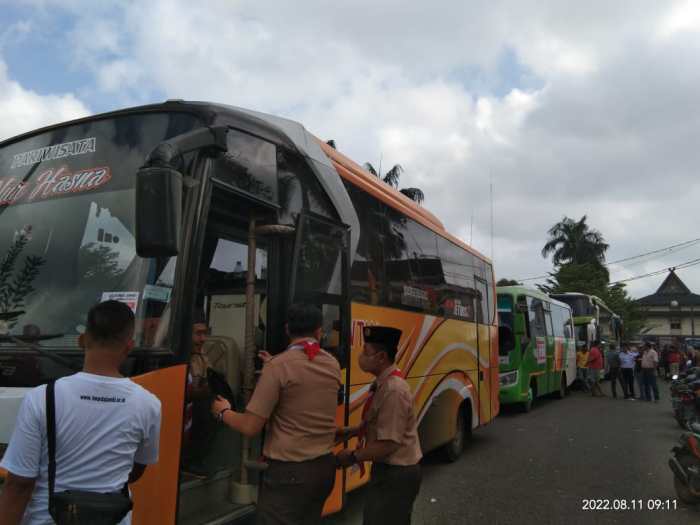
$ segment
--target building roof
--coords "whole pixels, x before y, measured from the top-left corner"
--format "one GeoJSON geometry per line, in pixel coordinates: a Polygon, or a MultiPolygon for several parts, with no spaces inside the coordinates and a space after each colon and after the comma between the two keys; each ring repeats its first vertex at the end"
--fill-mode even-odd
{"type": "Polygon", "coordinates": [[[693,306],[700,305],[700,295],[692,293],[677,275],[673,269],[666,278],[654,294],[638,299],[637,303],[642,306],[660,306],[669,307],[672,301],[677,301],[678,306],[693,306]]]}

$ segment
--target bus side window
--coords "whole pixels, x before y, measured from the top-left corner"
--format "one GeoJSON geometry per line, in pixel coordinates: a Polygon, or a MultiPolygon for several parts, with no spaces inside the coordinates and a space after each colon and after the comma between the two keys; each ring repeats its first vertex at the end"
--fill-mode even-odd
{"type": "Polygon", "coordinates": [[[573,338],[573,325],[570,312],[568,309],[562,309],[562,318],[564,325],[564,337],[568,339],[573,338]]]}
{"type": "Polygon", "coordinates": [[[524,334],[528,340],[531,338],[531,333],[528,302],[525,296],[521,295],[517,297],[517,304],[516,308],[517,316],[523,320],[524,330],[524,334]]]}
{"type": "Polygon", "coordinates": [[[531,333],[532,337],[543,337],[546,335],[545,326],[545,319],[543,306],[541,301],[537,299],[528,298],[530,323],[531,327],[531,333]]]}
{"type": "Polygon", "coordinates": [[[545,310],[544,313],[546,328],[547,332],[547,336],[552,337],[558,336],[555,331],[552,318],[554,313],[550,310],[545,310]]]}

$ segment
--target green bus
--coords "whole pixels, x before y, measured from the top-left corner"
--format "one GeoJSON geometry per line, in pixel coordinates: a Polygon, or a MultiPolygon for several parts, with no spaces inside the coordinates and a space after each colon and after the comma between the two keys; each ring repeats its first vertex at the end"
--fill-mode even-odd
{"type": "Polygon", "coordinates": [[[519,286],[497,287],[497,300],[499,319],[499,355],[500,389],[499,398],[501,404],[519,404],[524,411],[528,412],[536,398],[550,394],[562,399],[576,376],[576,359],[572,312],[568,305],[554,299],[539,291],[519,286]]]}
{"type": "Polygon", "coordinates": [[[576,333],[576,342],[577,348],[585,348],[589,350],[594,341],[600,341],[605,363],[604,373],[607,378],[609,370],[609,360],[608,355],[612,351],[620,348],[623,334],[623,325],[621,317],[615,313],[597,296],[573,292],[557,294],[552,294],[552,297],[571,306],[573,314],[576,333]]]}
{"type": "Polygon", "coordinates": [[[551,297],[570,306],[573,313],[576,333],[577,347],[583,347],[590,349],[591,344],[596,340],[600,340],[605,350],[619,347],[623,333],[623,325],[621,317],[615,313],[597,296],[573,292],[557,294],[552,294],[551,297]]]}

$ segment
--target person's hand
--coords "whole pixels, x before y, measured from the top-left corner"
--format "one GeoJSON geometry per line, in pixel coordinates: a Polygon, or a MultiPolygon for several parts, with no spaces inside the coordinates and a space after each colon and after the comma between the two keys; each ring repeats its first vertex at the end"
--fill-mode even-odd
{"type": "Polygon", "coordinates": [[[349,439],[357,435],[361,429],[361,425],[357,426],[339,427],[336,429],[335,436],[336,443],[349,439]]]}
{"type": "Polygon", "coordinates": [[[212,403],[211,408],[211,412],[213,416],[218,417],[219,413],[223,410],[227,409],[231,409],[231,405],[230,402],[221,396],[217,396],[215,400],[212,403]]]}
{"type": "Polygon", "coordinates": [[[344,449],[336,455],[336,464],[341,467],[348,467],[356,463],[354,455],[353,456],[354,451],[349,449],[344,449]]]}
{"type": "Polygon", "coordinates": [[[350,432],[350,427],[338,427],[335,432],[335,444],[341,443],[342,442],[349,438],[350,432]]]}
{"type": "Polygon", "coordinates": [[[260,360],[264,363],[266,363],[272,359],[273,357],[270,353],[264,350],[261,351],[257,353],[260,360]]]}

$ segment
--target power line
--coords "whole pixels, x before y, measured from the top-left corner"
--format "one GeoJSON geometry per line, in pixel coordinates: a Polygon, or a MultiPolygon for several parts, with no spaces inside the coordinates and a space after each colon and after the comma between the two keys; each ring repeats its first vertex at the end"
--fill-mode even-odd
{"type": "Polygon", "coordinates": [[[610,285],[618,284],[632,281],[653,276],[659,275],[665,273],[669,271],[675,271],[685,269],[700,264],[700,257],[675,266],[669,267],[644,274],[616,281],[610,283],[610,285]]]}
{"type": "Polygon", "coordinates": [[[638,255],[629,257],[606,263],[606,265],[619,264],[617,263],[625,262],[643,257],[668,251],[671,251],[675,249],[680,249],[689,247],[700,242],[700,238],[697,238],[670,246],[638,255]]]}
{"type": "MultiPolygon", "coordinates": [[[[679,243],[655,250],[613,261],[602,263],[604,267],[619,263],[641,258],[646,256],[674,250],[675,249],[680,249],[689,247],[700,242],[700,237],[679,243]]],[[[549,277],[549,274],[521,279],[515,279],[518,281],[528,281],[537,280],[549,277]]]]}

